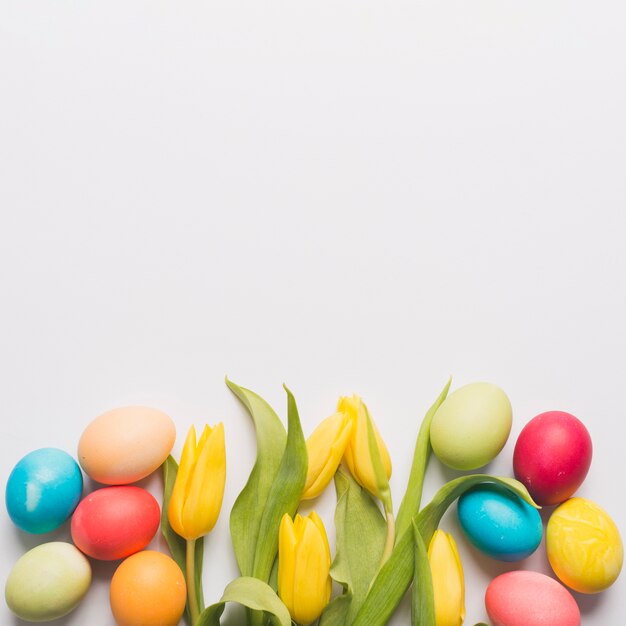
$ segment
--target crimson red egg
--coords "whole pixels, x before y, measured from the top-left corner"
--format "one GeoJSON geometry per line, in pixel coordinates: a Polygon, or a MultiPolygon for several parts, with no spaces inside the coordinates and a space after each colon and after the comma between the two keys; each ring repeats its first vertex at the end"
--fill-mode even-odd
{"type": "Polygon", "coordinates": [[[150,542],[157,531],[160,519],[160,508],[155,498],[147,491],[135,486],[113,486],[94,491],[81,501],[73,514],[71,524],[71,533],[74,544],[85,554],[96,559],[105,560],[114,560],[124,558],[145,548],[150,542]]]}
{"type": "Polygon", "coordinates": [[[570,497],[580,486],[588,473],[592,457],[592,443],[588,431],[581,421],[571,414],[560,411],[550,411],[534,417],[522,430],[517,440],[514,452],[513,464],[516,478],[525,485],[535,502],[541,505],[552,505],[561,503],[570,497]]]}

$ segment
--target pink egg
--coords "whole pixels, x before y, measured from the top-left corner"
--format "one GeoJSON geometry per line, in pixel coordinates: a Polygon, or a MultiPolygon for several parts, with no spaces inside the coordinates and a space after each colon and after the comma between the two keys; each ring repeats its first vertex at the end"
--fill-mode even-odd
{"type": "Polygon", "coordinates": [[[84,553],[99,560],[114,560],[123,558],[145,548],[156,534],[160,520],[160,508],[155,498],[147,491],[135,486],[115,486],[96,490],[84,498],[79,504],[72,517],[71,532],[73,543],[84,553]]]}
{"type": "Polygon", "coordinates": [[[561,503],[570,497],[584,481],[590,466],[592,457],[592,442],[587,430],[580,420],[568,413],[559,411],[550,411],[536,416],[522,430],[516,443],[513,462],[515,477],[525,485],[535,502],[541,505],[552,505],[561,503]]]}
{"type": "Polygon", "coordinates": [[[580,626],[581,620],[580,612],[575,600],[568,590],[555,580],[543,574],[536,572],[518,570],[505,573],[495,578],[488,586],[485,597],[486,609],[493,626],[580,626]]]}

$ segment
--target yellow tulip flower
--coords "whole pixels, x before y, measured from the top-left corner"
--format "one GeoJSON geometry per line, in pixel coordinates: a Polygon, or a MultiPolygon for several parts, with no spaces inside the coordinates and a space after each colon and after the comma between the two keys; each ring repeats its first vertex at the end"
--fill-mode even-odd
{"type": "Polygon", "coordinates": [[[344,454],[352,428],[352,421],[347,413],[338,412],[322,421],[312,434],[307,441],[308,469],[304,491],[301,497],[302,500],[313,499],[320,495],[333,477],[344,454]]]}
{"type": "Polygon", "coordinates": [[[431,569],[434,595],[435,615],[435,626],[462,626],[465,616],[464,595],[465,597],[463,568],[454,538],[438,528],[434,533],[428,549],[428,557],[431,569]]]}
{"type": "Polygon", "coordinates": [[[180,463],[168,509],[168,518],[171,526],[176,533],[187,540],[194,540],[210,532],[214,526],[220,513],[225,485],[226,465],[224,429],[221,422],[213,428],[206,425],[196,446],[196,432],[194,426],[190,428],[183,450],[180,463]]]}
{"type": "Polygon", "coordinates": [[[330,600],[331,592],[330,566],[331,560],[329,544],[323,522],[315,512],[311,512],[306,518],[296,514],[294,522],[288,514],[283,515],[279,530],[278,573],[278,592],[279,596],[288,609],[293,620],[302,626],[306,626],[318,618],[330,600]]]}
{"type": "MultiPolygon", "coordinates": [[[[352,423],[350,437],[344,455],[345,460],[352,475],[357,482],[375,496],[381,498],[379,483],[376,478],[372,457],[370,453],[367,420],[367,409],[359,396],[354,395],[350,397],[342,397],[338,404],[338,411],[347,415],[352,423]]],[[[388,480],[391,475],[391,460],[387,449],[372,419],[371,420],[383,467],[388,480]]]]}

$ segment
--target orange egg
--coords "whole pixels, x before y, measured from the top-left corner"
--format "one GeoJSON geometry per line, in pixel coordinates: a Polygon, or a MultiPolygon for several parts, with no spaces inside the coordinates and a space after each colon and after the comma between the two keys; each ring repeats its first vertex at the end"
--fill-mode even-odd
{"type": "Polygon", "coordinates": [[[122,562],[113,575],[110,590],[110,600],[112,612],[118,626],[177,626],[185,609],[186,599],[186,585],[182,571],[173,559],[166,555],[155,551],[143,551],[130,556],[122,562]]]}
{"type": "Polygon", "coordinates": [[[142,479],[157,469],[167,457],[173,447],[176,435],[175,426],[171,418],[159,410],[147,407],[135,406],[115,409],[107,412],[94,419],[85,429],[80,439],[78,447],[78,460],[84,471],[92,478],[101,483],[112,485],[128,484],[142,479]]]}

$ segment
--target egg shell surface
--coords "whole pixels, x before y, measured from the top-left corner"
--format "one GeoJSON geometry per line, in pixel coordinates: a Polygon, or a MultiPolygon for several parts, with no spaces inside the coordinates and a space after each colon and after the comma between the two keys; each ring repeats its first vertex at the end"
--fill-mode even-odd
{"type": "Polygon", "coordinates": [[[553,569],[560,580],[569,587],[582,593],[596,593],[604,590],[613,584],[620,574],[623,563],[623,545],[618,528],[606,511],[592,501],[577,497],[568,500],[555,509],[548,522],[546,532],[546,543],[548,558],[553,569]]]}
{"type": "Polygon", "coordinates": [[[15,563],[6,582],[5,591],[6,602],[11,611],[24,620],[35,622],[49,621],[64,616],[73,610],[87,593],[91,582],[91,567],[85,556],[73,545],[63,542],[48,542],[35,547],[28,551],[15,563]]]}
{"type": "Polygon", "coordinates": [[[529,571],[511,571],[496,577],[488,586],[485,596],[485,606],[493,626],[580,626],[581,620],[580,610],[575,600],[566,588],[553,579],[541,573],[529,571]]]}
{"type": "Polygon", "coordinates": [[[169,556],[155,551],[141,551],[124,560],[114,573],[110,588],[110,602],[113,615],[118,626],[177,626],[185,609],[186,597],[186,586],[184,577],[180,568],[169,556]]]}
{"type": "Polygon", "coordinates": [[[534,552],[540,544],[543,531],[541,519],[537,510],[512,493],[501,487],[494,485],[481,485],[468,491],[459,498],[457,509],[459,522],[468,540],[479,550],[494,559],[510,562],[521,560],[534,552]]]}
{"type": "Polygon", "coordinates": [[[524,484],[535,501],[541,505],[552,505],[561,503],[571,496],[583,482],[588,472],[592,458],[592,443],[590,435],[581,421],[571,414],[560,411],[551,411],[540,414],[528,422],[521,432],[516,443],[513,460],[514,472],[517,479],[524,484]]]}
{"type": "Polygon", "coordinates": [[[81,501],[72,517],[71,530],[72,539],[77,547],[87,555],[99,560],[113,560],[123,558],[145,548],[150,542],[158,529],[160,518],[160,508],[155,498],[147,491],[138,487],[126,485],[102,488],[91,493],[81,501]]]}
{"type": "Polygon", "coordinates": [[[83,486],[82,474],[76,461],[68,454],[62,450],[54,448],[43,448],[31,452],[18,461],[8,478],[5,495],[6,506],[10,517],[17,527],[29,533],[38,534],[49,532],[57,528],[70,517],[81,497],[83,486]]]}
{"type": "Polygon", "coordinates": [[[114,485],[128,484],[142,479],[157,469],[165,460],[173,447],[176,436],[175,425],[169,416],[154,408],[135,406],[114,409],[99,416],[88,425],[81,436],[78,447],[78,459],[85,472],[92,478],[100,483],[114,485]]]}
{"type": "Polygon", "coordinates": [[[461,387],[446,398],[437,411],[431,423],[430,434],[432,448],[437,457],[446,465],[454,469],[469,470],[484,466],[495,458],[504,446],[510,433],[512,422],[512,410],[510,402],[504,391],[495,385],[488,383],[473,383],[461,387]]]}

